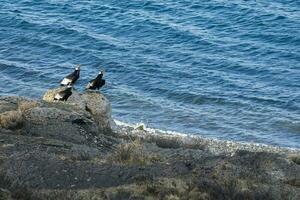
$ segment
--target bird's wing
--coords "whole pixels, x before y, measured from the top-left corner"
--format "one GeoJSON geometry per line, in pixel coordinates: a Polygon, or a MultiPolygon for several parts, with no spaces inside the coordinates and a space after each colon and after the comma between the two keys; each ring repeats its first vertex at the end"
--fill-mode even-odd
{"type": "Polygon", "coordinates": [[[94,79],[90,81],[89,82],[86,87],[88,89],[91,87],[93,87],[95,80],[94,79]]]}
{"type": "Polygon", "coordinates": [[[103,78],[100,83],[98,88],[100,88],[105,85],[105,80],[103,78]]]}
{"type": "Polygon", "coordinates": [[[72,81],[72,80],[66,77],[67,78],[65,78],[61,81],[61,85],[67,85],[71,83],[72,81]]]}
{"type": "Polygon", "coordinates": [[[76,76],[76,71],[73,71],[73,72],[65,77],[65,78],[72,79],[76,76]]]}
{"type": "Polygon", "coordinates": [[[63,98],[63,96],[59,93],[57,93],[54,98],[54,99],[59,100],[63,98]]]}

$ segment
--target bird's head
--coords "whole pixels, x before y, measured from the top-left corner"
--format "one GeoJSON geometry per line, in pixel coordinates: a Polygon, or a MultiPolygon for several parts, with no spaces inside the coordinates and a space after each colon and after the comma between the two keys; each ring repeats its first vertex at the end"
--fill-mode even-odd
{"type": "Polygon", "coordinates": [[[80,70],[81,64],[80,66],[79,64],[75,66],[75,70],[80,70]]]}
{"type": "Polygon", "coordinates": [[[105,71],[103,67],[99,72],[99,74],[100,74],[104,75],[105,71]]]}

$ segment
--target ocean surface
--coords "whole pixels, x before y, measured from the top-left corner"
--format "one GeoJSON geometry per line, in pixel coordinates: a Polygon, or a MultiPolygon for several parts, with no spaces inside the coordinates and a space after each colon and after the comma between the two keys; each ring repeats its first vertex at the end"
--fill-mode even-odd
{"type": "Polygon", "coordinates": [[[73,70],[74,64],[82,64],[81,79],[75,84],[76,90],[82,90],[88,81],[95,76],[103,66],[106,71],[105,77],[107,84],[102,90],[112,103],[113,117],[118,120],[133,124],[143,122],[149,127],[228,140],[262,143],[281,146],[300,148],[300,1],[294,0],[154,0],[147,1],[137,0],[30,0],[0,0],[0,95],[20,95],[32,98],[40,98],[46,90],[57,87],[62,78],[73,70]]]}

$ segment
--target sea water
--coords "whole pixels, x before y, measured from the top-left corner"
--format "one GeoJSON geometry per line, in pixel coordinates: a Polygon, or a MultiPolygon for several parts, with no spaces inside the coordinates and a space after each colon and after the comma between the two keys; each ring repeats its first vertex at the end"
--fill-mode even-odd
{"type": "Polygon", "coordinates": [[[102,91],[112,103],[113,117],[118,120],[134,124],[142,121],[149,127],[165,130],[229,140],[261,143],[300,148],[300,1],[294,0],[175,0],[152,0],[148,1],[136,0],[21,0],[17,1],[7,0],[0,0],[0,95],[18,95],[39,99],[45,91],[58,86],[62,78],[73,70],[74,64],[82,64],[81,76],[75,86],[76,90],[82,90],[89,80],[95,77],[100,68],[105,68],[106,84],[102,91]]]}

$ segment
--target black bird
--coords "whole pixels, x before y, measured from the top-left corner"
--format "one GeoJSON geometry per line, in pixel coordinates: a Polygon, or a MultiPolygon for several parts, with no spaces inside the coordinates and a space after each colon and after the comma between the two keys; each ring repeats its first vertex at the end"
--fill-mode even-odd
{"type": "Polygon", "coordinates": [[[104,70],[101,70],[95,79],[93,79],[90,81],[89,82],[86,87],[86,89],[96,90],[97,89],[99,90],[104,84],[105,86],[105,80],[103,78],[104,72],[105,74],[104,70]]]}
{"type": "Polygon", "coordinates": [[[74,71],[70,74],[65,77],[61,82],[61,86],[73,85],[76,82],[80,75],[80,65],[77,65],[74,71]]]}
{"type": "Polygon", "coordinates": [[[65,89],[59,92],[55,95],[54,100],[59,101],[67,101],[67,100],[72,94],[72,86],[70,85],[68,85],[65,89]]]}

